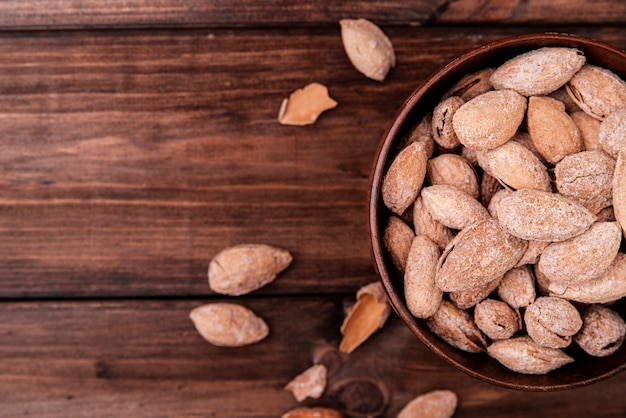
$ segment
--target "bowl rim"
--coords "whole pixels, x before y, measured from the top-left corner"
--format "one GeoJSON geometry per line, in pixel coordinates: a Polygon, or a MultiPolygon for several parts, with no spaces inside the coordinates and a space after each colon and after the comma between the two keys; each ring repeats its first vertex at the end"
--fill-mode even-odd
{"type": "MultiPolygon", "coordinates": [[[[417,103],[445,76],[459,71],[465,65],[472,62],[477,62],[483,55],[511,49],[531,50],[539,48],[538,43],[548,46],[563,46],[592,48],[597,52],[614,56],[624,61],[624,69],[626,73],[626,52],[605,42],[578,35],[562,33],[545,32],[543,33],[530,33],[500,38],[466,52],[438,69],[422,82],[405,100],[386,129],[378,145],[370,174],[368,227],[371,255],[376,272],[391,305],[396,313],[425,346],[447,362],[466,374],[485,382],[511,389],[530,391],[551,391],[577,388],[601,381],[618,374],[626,369],[626,361],[607,371],[589,377],[581,376],[574,381],[544,383],[538,378],[536,383],[528,382],[534,376],[515,373],[516,376],[526,376],[525,383],[502,379],[488,375],[474,369],[445,353],[442,348],[433,342],[433,338],[439,338],[422,326],[418,326],[417,321],[408,310],[395,289],[385,261],[381,242],[380,211],[381,203],[380,188],[389,157],[398,136],[417,103]]],[[[464,353],[458,350],[461,355],[472,355],[464,353]]],[[[485,68],[484,64],[476,69],[485,68]]],[[[621,348],[626,349],[626,344],[621,348]]]]}

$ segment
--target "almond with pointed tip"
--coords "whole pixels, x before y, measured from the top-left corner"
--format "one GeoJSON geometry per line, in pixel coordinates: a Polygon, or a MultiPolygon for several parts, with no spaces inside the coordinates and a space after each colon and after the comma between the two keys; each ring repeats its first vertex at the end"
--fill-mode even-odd
{"type": "Polygon", "coordinates": [[[437,310],[442,300],[443,293],[435,283],[435,276],[438,260],[440,255],[440,251],[437,245],[424,235],[418,235],[413,240],[408,257],[406,270],[404,276],[404,291],[407,307],[414,317],[425,318],[432,316],[437,310]]]}
{"type": "Polygon", "coordinates": [[[434,390],[418,396],[405,405],[402,410],[398,413],[397,418],[450,418],[454,415],[458,402],[457,394],[449,390],[434,390]]]}
{"type": "Polygon", "coordinates": [[[566,85],[567,92],[573,100],[584,112],[597,119],[601,120],[605,118],[614,111],[621,108],[626,107],[626,82],[614,73],[608,69],[589,64],[585,64],[569,81],[566,85]]]}
{"type": "Polygon", "coordinates": [[[530,337],[524,335],[504,340],[499,340],[490,345],[487,350],[489,355],[506,367],[516,372],[526,374],[545,374],[574,361],[574,359],[561,350],[542,346],[533,341],[530,337]]]}
{"type": "Polygon", "coordinates": [[[389,72],[395,65],[396,61],[394,49],[390,40],[379,27],[369,20],[363,19],[344,19],[339,22],[341,27],[341,35],[345,51],[350,61],[357,70],[369,78],[378,81],[383,81],[389,72]]]}
{"type": "Polygon", "coordinates": [[[222,250],[210,261],[208,272],[208,279],[210,288],[217,293],[233,296],[237,296],[249,293],[262,287],[273,281],[279,273],[286,269],[292,261],[292,256],[288,251],[277,247],[264,244],[239,244],[222,250]]]}
{"type": "Polygon", "coordinates": [[[319,83],[312,83],[302,88],[297,90],[292,93],[289,98],[285,98],[282,102],[279,110],[278,119],[279,123],[283,125],[288,125],[301,126],[314,124],[322,113],[337,106],[337,102],[330,98],[327,87],[319,83]]]}
{"type": "Polygon", "coordinates": [[[419,143],[412,143],[395,156],[383,179],[381,187],[381,193],[384,205],[397,215],[402,215],[407,208],[414,202],[419,192],[425,177],[427,164],[427,154],[423,146],[419,143]]]}
{"type": "Polygon", "coordinates": [[[450,153],[444,153],[428,160],[426,178],[430,185],[435,185],[444,184],[453,186],[465,192],[475,199],[479,199],[479,191],[478,178],[475,170],[471,164],[464,158],[458,155],[450,153]]]}
{"type": "Polygon", "coordinates": [[[451,345],[461,350],[474,353],[484,352],[487,345],[487,341],[482,333],[475,324],[470,314],[465,311],[458,308],[450,302],[443,300],[435,314],[427,319],[426,322],[430,330],[446,342],[451,345]]]}
{"type": "Polygon", "coordinates": [[[259,317],[251,310],[241,305],[230,303],[212,303],[199,306],[191,311],[190,317],[196,329],[205,340],[214,345],[224,347],[240,347],[256,343],[264,339],[269,333],[269,328],[263,319],[259,317]]]}
{"type": "Polygon", "coordinates": [[[453,186],[445,185],[434,185],[423,188],[421,194],[422,200],[425,207],[433,218],[449,228],[460,230],[475,223],[489,218],[489,214],[485,208],[475,199],[471,196],[463,191],[453,186]]]}

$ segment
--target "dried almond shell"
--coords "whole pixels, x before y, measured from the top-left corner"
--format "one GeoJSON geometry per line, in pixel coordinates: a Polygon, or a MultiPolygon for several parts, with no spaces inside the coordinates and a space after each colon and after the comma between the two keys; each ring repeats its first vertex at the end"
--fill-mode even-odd
{"type": "Polygon", "coordinates": [[[435,314],[425,321],[431,331],[449,344],[461,350],[474,353],[484,352],[487,345],[487,341],[482,333],[475,324],[471,315],[465,311],[458,308],[450,302],[443,300],[439,308],[435,314]]]}
{"type": "Polygon", "coordinates": [[[474,288],[467,289],[462,291],[450,292],[449,297],[454,304],[461,309],[468,309],[473,307],[483,300],[497,288],[503,276],[501,276],[496,279],[484,285],[474,288]]]}
{"type": "Polygon", "coordinates": [[[387,208],[397,215],[402,215],[407,208],[415,201],[421,187],[426,174],[427,156],[425,149],[418,143],[412,143],[395,156],[382,181],[381,191],[383,202],[387,208]]]}
{"type": "Polygon", "coordinates": [[[433,218],[423,204],[423,198],[418,196],[413,206],[413,220],[415,235],[425,235],[441,248],[445,248],[454,236],[451,230],[433,218]]]}
{"type": "Polygon", "coordinates": [[[600,129],[598,135],[598,140],[602,149],[603,150],[614,158],[616,159],[620,150],[626,150],[626,107],[616,110],[605,118],[600,125],[600,129]]]}
{"type": "Polygon", "coordinates": [[[305,87],[295,91],[287,98],[282,101],[279,111],[278,118],[279,123],[283,125],[288,125],[301,126],[314,124],[322,113],[337,106],[337,102],[330,98],[327,87],[319,83],[311,83],[305,87]]]}
{"type": "Polygon", "coordinates": [[[359,289],[356,296],[357,300],[355,304],[348,313],[342,325],[340,330],[343,336],[339,349],[343,353],[349,354],[369,338],[372,334],[383,326],[390,314],[391,310],[387,301],[382,285],[378,282],[373,282],[359,289]]]}
{"type": "Polygon", "coordinates": [[[618,76],[610,70],[586,63],[569,81],[566,85],[566,90],[570,96],[584,112],[597,119],[602,120],[616,110],[620,108],[626,107],[626,83],[618,76]]]}
{"type": "Polygon", "coordinates": [[[559,349],[555,349],[541,346],[535,342],[528,336],[520,336],[504,340],[496,341],[487,348],[488,354],[506,367],[516,372],[526,374],[545,374],[574,361],[574,359],[559,349]]]}
{"type": "Polygon", "coordinates": [[[288,251],[277,247],[264,244],[239,244],[222,250],[209,262],[208,279],[210,288],[217,293],[233,296],[237,296],[249,293],[262,287],[273,281],[279,273],[286,269],[292,261],[292,256],[288,251]]]}
{"type": "Polygon", "coordinates": [[[535,283],[535,279],[530,266],[523,266],[514,268],[505,273],[496,290],[498,297],[510,306],[515,309],[526,307],[535,301],[536,297],[535,283]]]}
{"type": "Polygon", "coordinates": [[[434,108],[433,113],[431,126],[432,132],[432,136],[435,142],[445,149],[451,149],[460,144],[452,125],[453,116],[457,109],[465,103],[464,100],[456,96],[452,96],[443,100],[434,108]]]}
{"type": "Polygon", "coordinates": [[[522,326],[521,318],[518,311],[513,309],[505,302],[494,299],[488,298],[477,304],[474,309],[474,320],[479,329],[488,337],[492,340],[498,340],[507,339],[513,336],[522,326]]]}
{"type": "Polygon", "coordinates": [[[390,257],[392,262],[398,271],[404,272],[410,247],[415,235],[412,229],[403,221],[399,217],[391,215],[384,230],[382,239],[383,247],[390,257]]]}
{"type": "Polygon", "coordinates": [[[563,348],[568,346],[571,342],[572,336],[576,334],[582,325],[582,320],[575,306],[566,300],[558,297],[547,296],[543,296],[538,298],[530,305],[526,309],[524,316],[524,320],[527,333],[534,341],[543,346],[554,348],[563,348]]]}
{"type": "Polygon", "coordinates": [[[290,391],[298,402],[301,402],[308,398],[312,398],[316,399],[321,397],[326,387],[327,379],[327,370],[325,366],[321,364],[316,364],[301,373],[293,379],[285,386],[285,390],[290,391]]]}
{"type": "Polygon", "coordinates": [[[594,118],[582,111],[578,110],[569,114],[579,130],[582,139],[584,144],[584,149],[588,151],[595,150],[601,150],[602,148],[599,142],[599,134],[601,123],[598,119],[594,118]]]}
{"type": "Polygon", "coordinates": [[[469,101],[475,97],[493,89],[493,87],[490,81],[490,77],[496,69],[494,68],[486,68],[464,76],[447,91],[442,98],[442,100],[452,96],[457,96],[465,101],[469,101]]]}
{"type": "Polygon", "coordinates": [[[600,357],[604,357],[612,354],[620,348],[626,337],[626,324],[619,314],[615,311],[603,305],[592,305],[587,308],[583,314],[583,326],[574,339],[577,345],[581,347],[585,352],[593,356],[600,357]]]}
{"type": "Polygon", "coordinates": [[[413,241],[410,250],[406,270],[404,276],[404,291],[407,307],[414,316],[420,318],[426,318],[432,316],[437,310],[442,300],[443,293],[435,283],[435,277],[436,269],[440,253],[439,247],[424,235],[418,235],[413,241]]]}
{"type": "Polygon", "coordinates": [[[344,19],[339,22],[341,27],[341,35],[345,51],[349,59],[356,69],[367,77],[377,81],[383,81],[388,73],[395,65],[396,61],[394,49],[392,43],[380,28],[370,21],[365,19],[344,19]]]}
{"type": "Polygon", "coordinates": [[[259,317],[251,310],[241,305],[229,303],[212,303],[197,307],[190,312],[190,317],[196,329],[205,340],[214,345],[224,347],[239,347],[249,345],[263,340],[269,334],[269,328],[263,319],[259,317]]]}
{"type": "Polygon", "coordinates": [[[614,217],[621,226],[623,236],[626,237],[626,150],[620,152],[616,164],[615,171],[613,177],[613,185],[612,198],[614,213],[614,217]]]}
{"type": "Polygon", "coordinates": [[[434,185],[423,188],[421,193],[422,201],[432,218],[440,222],[445,226],[450,228],[459,230],[482,220],[489,218],[489,214],[485,208],[475,199],[471,196],[463,191],[455,187],[447,185],[434,185]]]}
{"type": "Polygon", "coordinates": [[[476,172],[470,163],[464,158],[458,155],[450,153],[444,153],[428,160],[426,178],[430,185],[444,184],[456,187],[468,194],[475,199],[479,199],[479,189],[478,180],[476,172]]]}
{"type": "Polygon", "coordinates": [[[457,394],[449,390],[434,390],[418,396],[405,405],[402,410],[398,413],[397,418],[450,418],[454,415],[458,402],[457,394]]]}
{"type": "Polygon", "coordinates": [[[339,412],[335,410],[329,408],[321,407],[300,407],[287,412],[280,417],[283,418],[343,418],[343,415],[339,412]]]}

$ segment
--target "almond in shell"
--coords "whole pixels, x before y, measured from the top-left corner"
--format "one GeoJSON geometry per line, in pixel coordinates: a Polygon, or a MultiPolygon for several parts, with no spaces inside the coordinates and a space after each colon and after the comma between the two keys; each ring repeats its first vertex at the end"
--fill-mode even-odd
{"type": "Polygon", "coordinates": [[[335,410],[329,408],[321,407],[298,407],[283,414],[280,418],[343,418],[343,415],[339,412],[335,410]]]}
{"type": "Polygon", "coordinates": [[[429,329],[449,344],[461,350],[474,353],[480,352],[484,352],[487,345],[487,341],[482,333],[475,324],[471,315],[465,311],[458,308],[448,301],[443,300],[435,314],[426,320],[429,329]]]}
{"type": "Polygon", "coordinates": [[[482,286],[461,291],[453,292],[449,292],[449,298],[455,305],[461,309],[470,309],[483,300],[497,288],[502,278],[502,276],[482,286]]]}
{"type": "Polygon", "coordinates": [[[583,142],[579,131],[575,123],[565,111],[564,105],[560,102],[549,97],[541,96],[534,96],[529,98],[528,104],[527,121],[528,129],[531,139],[537,150],[548,162],[555,164],[563,158],[568,155],[583,151],[583,142]]]}
{"type": "Polygon", "coordinates": [[[526,307],[536,300],[535,279],[530,266],[523,266],[514,268],[505,273],[496,290],[499,298],[510,306],[515,309],[526,307]]]}
{"type": "Polygon", "coordinates": [[[513,336],[521,328],[522,324],[521,318],[518,311],[514,310],[505,302],[494,299],[488,298],[477,304],[474,310],[474,320],[479,329],[488,337],[493,340],[498,340],[507,339],[513,336]]]}
{"type": "Polygon", "coordinates": [[[574,361],[574,359],[561,350],[542,346],[533,341],[530,337],[525,336],[514,337],[509,339],[496,341],[488,347],[488,354],[509,369],[519,373],[528,374],[545,374],[574,361]]]}
{"type": "Polygon", "coordinates": [[[446,92],[442,99],[452,96],[457,96],[467,102],[477,96],[487,92],[493,89],[490,79],[491,76],[495,70],[495,68],[486,68],[470,74],[465,75],[446,92]]]}
{"type": "Polygon", "coordinates": [[[420,395],[412,400],[404,406],[397,416],[397,418],[450,418],[453,416],[457,406],[458,398],[456,394],[449,390],[434,390],[420,395]]]}
{"type": "Polygon", "coordinates": [[[342,42],[346,53],[349,59],[355,68],[364,75],[369,78],[378,81],[383,81],[389,72],[395,65],[396,61],[394,49],[390,40],[379,27],[369,20],[363,19],[344,19],[340,21],[342,42]]]}
{"type": "Polygon", "coordinates": [[[409,226],[398,217],[391,215],[383,232],[382,244],[385,250],[390,257],[392,262],[398,271],[402,272],[405,270],[406,262],[411,244],[415,235],[410,226],[409,226]]]}
{"type": "Polygon", "coordinates": [[[569,81],[566,85],[566,90],[570,96],[584,112],[597,119],[602,120],[616,110],[621,108],[626,107],[626,83],[618,76],[610,70],[586,63],[569,81]]]}
{"type": "Polygon", "coordinates": [[[402,215],[407,208],[415,201],[424,180],[426,172],[427,160],[427,154],[423,146],[418,143],[412,143],[401,151],[393,160],[382,181],[381,192],[384,204],[396,215],[402,215]]]}
{"type": "Polygon", "coordinates": [[[582,51],[574,48],[552,47],[544,47],[518,55],[499,66],[491,76],[490,80],[495,89],[512,89],[525,96],[546,95],[556,90],[565,84],[584,64],[586,60],[582,51]]]}
{"type": "Polygon", "coordinates": [[[457,188],[467,193],[475,199],[479,199],[479,187],[476,172],[470,163],[462,157],[458,155],[450,153],[445,153],[428,160],[426,178],[431,185],[446,184],[457,188]]]}
{"type": "Polygon", "coordinates": [[[413,206],[413,220],[415,235],[425,235],[441,248],[445,248],[454,236],[451,230],[433,218],[425,207],[421,196],[418,196],[413,206]]]}
{"type": "Polygon", "coordinates": [[[602,149],[599,140],[599,134],[601,123],[599,120],[590,116],[585,112],[578,110],[569,114],[579,130],[584,144],[584,149],[588,151],[602,149]]]}
{"type": "Polygon", "coordinates": [[[571,303],[564,299],[556,297],[544,296],[536,299],[535,302],[527,307],[524,315],[524,319],[527,333],[534,341],[543,346],[553,348],[563,348],[568,346],[571,342],[572,336],[576,334],[582,325],[582,320],[580,315],[576,308],[571,303]]]}
{"type": "Polygon", "coordinates": [[[578,334],[574,337],[574,341],[587,353],[593,356],[600,357],[604,357],[612,354],[620,348],[626,337],[626,324],[617,312],[603,305],[592,305],[587,308],[583,314],[583,325],[578,334]]]}
{"type": "Polygon", "coordinates": [[[626,107],[614,111],[610,114],[602,121],[598,135],[598,140],[602,149],[614,158],[616,159],[620,150],[626,151],[626,107]]]}
{"type": "Polygon", "coordinates": [[[404,291],[407,307],[414,316],[420,318],[426,318],[432,316],[437,310],[442,300],[443,293],[435,283],[435,276],[437,264],[440,255],[440,251],[438,246],[424,235],[419,235],[413,240],[408,257],[406,270],[404,276],[404,291]]]}
{"type": "Polygon", "coordinates": [[[246,294],[258,289],[273,281],[279,273],[286,269],[292,261],[292,256],[288,251],[277,247],[264,244],[239,244],[222,250],[210,261],[208,272],[208,279],[210,288],[217,293],[235,296],[246,294]]]}
{"type": "Polygon", "coordinates": [[[526,242],[509,234],[494,219],[488,219],[469,226],[463,230],[454,238],[440,257],[436,277],[436,282],[440,289],[446,292],[462,291],[483,286],[501,276],[515,265],[523,254],[527,246],[526,242]]]}
{"type": "Polygon", "coordinates": [[[446,226],[453,229],[461,229],[480,221],[489,218],[489,214],[485,208],[475,199],[471,196],[463,191],[455,187],[447,185],[434,185],[423,188],[421,194],[424,205],[432,217],[446,226]]]}
{"type": "Polygon", "coordinates": [[[452,121],[454,130],[461,144],[470,149],[491,149],[502,145],[514,135],[524,118],[527,105],[526,98],[512,90],[499,90],[484,93],[463,104],[455,113],[452,121]]]}
{"type": "Polygon", "coordinates": [[[214,345],[224,347],[239,347],[253,344],[262,340],[269,334],[269,328],[263,319],[259,317],[251,310],[241,305],[230,303],[213,303],[200,306],[194,309],[190,313],[190,317],[196,329],[205,340],[214,345]]]}
{"type": "Polygon", "coordinates": [[[460,144],[452,125],[453,116],[457,109],[464,104],[464,100],[457,96],[452,96],[443,100],[434,108],[432,121],[431,125],[432,129],[432,136],[435,142],[445,149],[451,149],[460,144]]]}
{"type": "Polygon", "coordinates": [[[525,240],[552,241],[563,241],[580,234],[587,230],[596,219],[595,215],[578,203],[558,194],[529,189],[521,189],[505,195],[496,202],[495,209],[499,221],[503,228],[513,235],[525,240]]]}
{"type": "Polygon", "coordinates": [[[614,216],[618,223],[621,224],[623,236],[626,237],[626,150],[620,152],[617,160],[613,179],[612,202],[613,202],[614,216]]]}

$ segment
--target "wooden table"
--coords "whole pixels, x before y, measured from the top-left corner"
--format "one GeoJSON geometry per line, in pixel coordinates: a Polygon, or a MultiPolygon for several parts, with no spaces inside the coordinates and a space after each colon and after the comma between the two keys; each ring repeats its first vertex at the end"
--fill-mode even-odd
{"type": "MultiPolygon", "coordinates": [[[[460,54],[497,38],[523,33],[553,31],[589,36],[626,50],[626,3],[621,0],[446,1],[420,0],[410,2],[131,0],[8,0],[0,3],[0,299],[0,417],[276,417],[299,405],[284,384],[311,365],[318,350],[337,347],[341,337],[339,327],[358,287],[377,280],[371,261],[366,220],[369,172],[379,139],[401,102],[431,73],[460,54]],[[209,261],[221,248],[248,241],[271,244],[291,250],[295,261],[275,282],[247,296],[232,298],[214,294],[205,278],[209,261]],[[213,301],[235,301],[253,309],[270,324],[270,336],[260,344],[234,349],[213,347],[200,337],[187,316],[192,308],[213,301]],[[342,48],[338,20],[359,17],[370,19],[382,27],[394,44],[398,63],[383,83],[368,80],[352,67],[342,48]],[[281,126],[276,119],[281,100],[294,90],[314,81],[325,84],[339,105],[308,127],[281,126]]],[[[390,396],[383,416],[393,417],[412,397],[434,389],[449,388],[460,395],[456,417],[626,416],[626,373],[585,388],[549,393],[521,392],[499,388],[469,377],[430,353],[394,315],[382,330],[348,356],[338,356],[329,385],[350,378],[378,382],[390,396]]],[[[302,405],[330,405],[329,394],[302,405]]]]}

